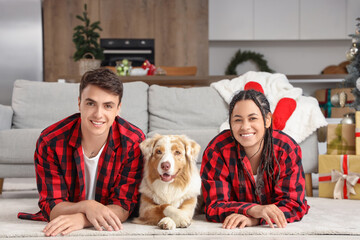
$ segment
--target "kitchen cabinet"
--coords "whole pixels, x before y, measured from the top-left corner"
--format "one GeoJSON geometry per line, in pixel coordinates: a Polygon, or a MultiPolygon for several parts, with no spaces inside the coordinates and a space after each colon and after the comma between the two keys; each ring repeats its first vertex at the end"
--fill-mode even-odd
{"type": "Polygon", "coordinates": [[[298,0],[279,0],[275,1],[263,0],[254,0],[254,39],[259,40],[277,40],[281,39],[292,40],[299,38],[299,14],[298,7],[299,9],[298,0]]]}
{"type": "Polygon", "coordinates": [[[253,26],[254,22],[253,15],[254,10],[253,7],[253,0],[221,0],[223,1],[215,0],[209,0],[209,40],[236,40],[240,39],[245,40],[249,40],[253,39],[253,26]]]}
{"type": "Polygon", "coordinates": [[[310,39],[346,39],[346,13],[347,1],[331,0],[300,0],[300,38],[305,40],[310,39]]]}
{"type": "Polygon", "coordinates": [[[347,20],[347,25],[346,34],[354,34],[355,32],[357,22],[358,24],[359,22],[355,19],[360,17],[360,1],[358,0],[347,0],[347,17],[346,22],[347,20]]]}
{"type": "Polygon", "coordinates": [[[356,22],[354,18],[359,17],[360,4],[360,0],[264,0],[209,0],[209,40],[213,41],[220,40],[307,40],[349,39],[348,34],[354,32],[356,22]]]}

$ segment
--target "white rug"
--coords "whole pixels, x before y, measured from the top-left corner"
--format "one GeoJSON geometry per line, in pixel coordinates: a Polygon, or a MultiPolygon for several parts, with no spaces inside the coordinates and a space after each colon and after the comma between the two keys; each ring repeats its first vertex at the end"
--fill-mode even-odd
{"type": "MultiPolygon", "coordinates": [[[[133,224],[128,222],[124,223],[124,230],[116,232],[96,231],[92,228],[82,230],[71,233],[70,236],[99,236],[150,236],[177,235],[261,235],[353,235],[360,236],[360,201],[354,200],[337,200],[321,198],[307,198],[311,207],[309,213],[299,222],[288,224],[286,228],[282,229],[278,228],[272,229],[266,226],[249,227],[244,229],[225,230],[221,228],[221,224],[205,222],[204,215],[197,215],[193,223],[189,228],[172,230],[162,230],[155,226],[148,226],[133,224]]],[[[26,237],[44,237],[42,230],[47,223],[41,222],[17,219],[17,214],[19,211],[37,213],[37,199],[0,199],[0,238],[8,238],[15,237],[19,238],[26,237]]]]}

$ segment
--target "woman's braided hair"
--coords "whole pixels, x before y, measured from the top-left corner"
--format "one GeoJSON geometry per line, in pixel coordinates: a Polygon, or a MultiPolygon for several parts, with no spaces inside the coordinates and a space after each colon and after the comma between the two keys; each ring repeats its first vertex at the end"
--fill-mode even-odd
{"type": "MultiPolygon", "coordinates": [[[[271,112],[269,103],[265,95],[260,92],[250,89],[252,90],[247,90],[239,91],[232,99],[229,106],[229,122],[232,135],[233,134],[231,126],[231,118],[233,110],[237,102],[245,100],[252,100],[259,108],[263,118],[265,130],[264,139],[263,137],[264,142],[262,151],[261,156],[260,166],[264,165],[260,172],[261,175],[266,170],[268,174],[276,183],[279,178],[279,174],[274,178],[272,177],[274,173],[274,163],[273,159],[275,159],[276,164],[279,166],[278,161],[274,153],[274,147],[272,134],[273,132],[272,122],[269,128],[266,128],[266,116],[271,112]]],[[[234,138],[235,142],[237,140],[234,138]]]]}

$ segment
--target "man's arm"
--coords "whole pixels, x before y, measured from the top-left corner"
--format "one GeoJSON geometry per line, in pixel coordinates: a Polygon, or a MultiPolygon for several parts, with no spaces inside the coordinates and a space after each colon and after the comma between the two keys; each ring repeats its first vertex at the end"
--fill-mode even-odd
{"type": "Polygon", "coordinates": [[[62,202],[56,205],[52,210],[50,214],[50,219],[51,221],[62,215],[71,215],[80,213],[85,216],[83,227],[87,227],[94,226],[96,230],[101,231],[103,226],[107,230],[119,230],[123,228],[121,222],[126,220],[128,214],[124,213],[125,211],[120,206],[110,205],[106,206],[94,200],[85,200],[76,203],[68,202],[62,202]]]}
{"type": "Polygon", "coordinates": [[[117,209],[116,212],[118,216],[122,222],[126,220],[133,210],[139,199],[139,186],[142,179],[143,161],[143,157],[139,145],[144,138],[143,134],[140,139],[138,139],[129,147],[123,149],[127,149],[127,153],[121,153],[122,156],[126,156],[122,161],[123,165],[116,178],[115,183],[115,187],[110,193],[109,203],[108,207],[113,206],[112,208],[117,209]]]}
{"type": "Polygon", "coordinates": [[[112,204],[114,205],[107,205],[108,209],[109,208],[117,215],[121,222],[122,222],[126,221],[130,214],[129,215],[129,211],[127,211],[120,206],[118,205],[112,204]]]}

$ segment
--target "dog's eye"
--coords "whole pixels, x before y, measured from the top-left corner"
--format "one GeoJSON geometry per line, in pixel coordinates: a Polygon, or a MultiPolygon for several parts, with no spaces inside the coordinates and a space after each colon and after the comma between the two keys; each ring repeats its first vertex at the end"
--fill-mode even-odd
{"type": "Polygon", "coordinates": [[[182,153],[179,151],[175,151],[175,155],[180,155],[182,153]]]}
{"type": "Polygon", "coordinates": [[[156,154],[162,154],[162,151],[158,149],[157,151],[156,149],[156,154]]]}

